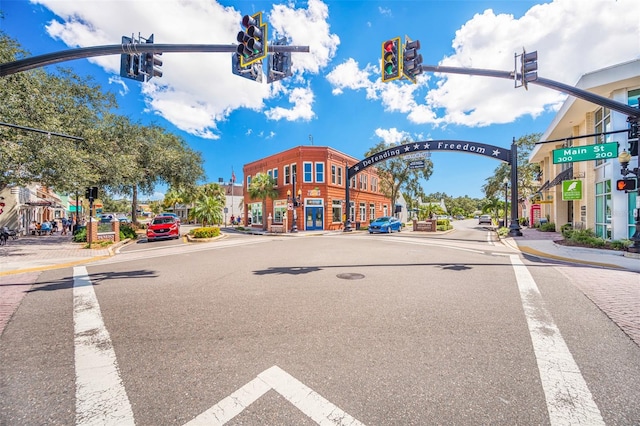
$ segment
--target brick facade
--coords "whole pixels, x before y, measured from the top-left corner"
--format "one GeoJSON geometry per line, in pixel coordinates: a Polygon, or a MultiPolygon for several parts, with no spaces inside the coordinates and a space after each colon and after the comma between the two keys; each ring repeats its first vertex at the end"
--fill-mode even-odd
{"type": "MultiPolygon", "coordinates": [[[[243,166],[244,210],[244,225],[248,225],[249,218],[255,228],[263,228],[270,216],[273,224],[281,224],[286,221],[290,230],[294,216],[293,210],[288,210],[287,191],[291,191],[292,197],[301,190],[300,205],[295,209],[297,218],[296,223],[298,230],[335,230],[342,229],[347,211],[345,204],[346,167],[356,164],[359,160],[331,148],[318,146],[299,146],[247,164],[243,166]],[[274,199],[266,199],[266,218],[260,218],[258,211],[263,201],[250,199],[248,188],[251,178],[259,173],[266,173],[276,178],[278,196],[274,199]]],[[[376,168],[370,167],[351,180],[350,199],[352,207],[351,217],[354,228],[357,223],[369,223],[373,218],[393,214],[393,202],[380,192],[380,180],[376,168]]]]}

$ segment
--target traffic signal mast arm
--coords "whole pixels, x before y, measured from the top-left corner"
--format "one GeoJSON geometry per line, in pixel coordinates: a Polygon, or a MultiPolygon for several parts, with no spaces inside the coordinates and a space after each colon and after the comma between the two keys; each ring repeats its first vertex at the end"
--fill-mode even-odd
{"type": "MultiPolygon", "coordinates": [[[[603,106],[624,114],[632,121],[637,121],[640,117],[640,109],[615,101],[569,85],[548,79],[539,77],[534,81],[530,81],[529,84],[533,84],[554,89],[562,92],[598,105],[603,106]]],[[[430,72],[473,75],[501,78],[512,80],[521,78],[520,74],[514,75],[514,71],[504,71],[483,69],[465,68],[442,66],[422,65],[423,72],[430,72]]]]}
{"type": "MultiPolygon", "coordinates": [[[[11,62],[0,64],[0,77],[2,77],[24,71],[71,60],[100,56],[140,53],[188,53],[193,52],[216,53],[231,53],[237,51],[237,45],[187,44],[155,44],[135,43],[131,48],[123,44],[88,47],[50,53],[22,59],[11,62]]],[[[309,46],[268,45],[268,52],[288,52],[309,53],[309,46]]]]}

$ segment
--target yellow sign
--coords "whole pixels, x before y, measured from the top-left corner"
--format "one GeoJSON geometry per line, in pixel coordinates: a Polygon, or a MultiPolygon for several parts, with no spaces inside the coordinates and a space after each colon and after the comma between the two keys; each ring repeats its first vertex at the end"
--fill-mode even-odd
{"type": "Polygon", "coordinates": [[[553,200],[542,200],[537,202],[539,204],[552,204],[553,202],[553,200]]]}

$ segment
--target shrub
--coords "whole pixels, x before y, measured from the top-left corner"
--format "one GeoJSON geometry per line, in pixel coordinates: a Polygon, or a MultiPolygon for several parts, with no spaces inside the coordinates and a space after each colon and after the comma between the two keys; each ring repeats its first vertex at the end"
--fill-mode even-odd
{"type": "Polygon", "coordinates": [[[220,235],[220,227],[203,227],[201,228],[196,228],[192,230],[188,233],[195,238],[212,238],[216,237],[220,235]]]}
{"type": "Polygon", "coordinates": [[[606,246],[606,241],[602,238],[596,236],[593,230],[589,229],[582,230],[574,230],[571,234],[566,240],[569,244],[580,245],[584,246],[597,248],[606,246]]]}
{"type": "Polygon", "coordinates": [[[131,239],[135,239],[137,238],[137,234],[135,229],[133,226],[126,224],[122,224],[120,227],[120,239],[123,240],[128,238],[131,239]]]}
{"type": "Polygon", "coordinates": [[[505,237],[508,233],[509,232],[509,228],[505,227],[502,227],[497,230],[497,234],[501,237],[505,237]]]}
{"type": "Polygon", "coordinates": [[[622,239],[624,240],[612,240],[609,244],[612,249],[617,250],[624,250],[633,243],[631,241],[627,239],[622,239]]]}
{"type": "Polygon", "coordinates": [[[87,237],[86,228],[83,228],[74,233],[72,238],[73,242],[85,242],[87,241],[87,237]]]}
{"type": "Polygon", "coordinates": [[[543,222],[545,223],[541,223],[539,229],[542,232],[555,232],[556,228],[554,223],[552,222],[543,222]]]}
{"type": "Polygon", "coordinates": [[[566,224],[561,226],[561,232],[564,238],[569,238],[573,232],[573,228],[572,224],[566,224]]]}

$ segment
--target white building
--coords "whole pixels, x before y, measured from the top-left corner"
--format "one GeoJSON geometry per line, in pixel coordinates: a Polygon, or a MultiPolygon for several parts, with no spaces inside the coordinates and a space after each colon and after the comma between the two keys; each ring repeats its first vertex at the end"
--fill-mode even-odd
{"type": "MultiPolygon", "coordinates": [[[[616,181],[623,178],[617,154],[625,150],[633,155],[628,169],[638,168],[638,139],[629,139],[627,130],[629,126],[626,115],[574,97],[569,96],[531,154],[529,160],[540,164],[542,172],[541,189],[536,206],[541,216],[556,224],[557,231],[563,224],[570,224],[575,228],[594,230],[597,235],[609,240],[619,240],[631,237],[635,231],[635,222],[633,214],[638,198],[638,192],[624,192],[616,189],[616,181]],[[579,152],[582,146],[618,142],[617,151],[602,159],[574,162],[561,162],[554,164],[553,149],[572,148],[579,152]],[[577,187],[581,186],[581,194],[575,195],[571,201],[568,193],[563,194],[563,181],[578,181],[577,187]],[[606,135],[602,133],[618,131],[624,132],[606,135]]],[[[637,108],[640,95],[640,58],[632,61],[599,70],[583,75],[575,87],[637,108]]]]}

